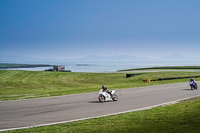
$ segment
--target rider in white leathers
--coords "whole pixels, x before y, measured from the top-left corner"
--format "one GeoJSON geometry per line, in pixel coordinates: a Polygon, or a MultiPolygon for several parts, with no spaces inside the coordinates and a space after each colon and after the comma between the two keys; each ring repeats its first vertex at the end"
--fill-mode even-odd
{"type": "Polygon", "coordinates": [[[110,94],[111,98],[112,96],[112,94],[109,90],[104,84],[102,87],[103,91],[108,92],[106,93],[110,94]]]}

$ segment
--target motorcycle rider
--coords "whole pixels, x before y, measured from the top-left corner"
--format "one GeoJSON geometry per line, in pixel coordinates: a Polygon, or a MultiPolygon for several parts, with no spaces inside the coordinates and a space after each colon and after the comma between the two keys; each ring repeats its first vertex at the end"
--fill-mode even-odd
{"type": "Polygon", "coordinates": [[[103,91],[108,92],[106,93],[110,94],[111,98],[112,96],[112,94],[109,90],[105,85],[102,85],[102,87],[103,91]]]}
{"type": "Polygon", "coordinates": [[[196,81],[191,77],[190,80],[190,82],[194,82],[194,83],[198,89],[196,81]]]}

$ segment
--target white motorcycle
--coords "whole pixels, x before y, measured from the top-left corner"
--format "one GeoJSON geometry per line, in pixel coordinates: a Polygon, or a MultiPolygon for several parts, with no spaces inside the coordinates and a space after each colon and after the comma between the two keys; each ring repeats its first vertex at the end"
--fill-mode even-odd
{"type": "Polygon", "coordinates": [[[111,98],[111,95],[104,91],[103,90],[102,88],[99,92],[99,97],[98,98],[100,102],[111,101],[109,100],[117,101],[118,99],[118,97],[115,93],[114,95],[115,91],[116,90],[112,90],[111,92],[112,96],[111,98]]]}

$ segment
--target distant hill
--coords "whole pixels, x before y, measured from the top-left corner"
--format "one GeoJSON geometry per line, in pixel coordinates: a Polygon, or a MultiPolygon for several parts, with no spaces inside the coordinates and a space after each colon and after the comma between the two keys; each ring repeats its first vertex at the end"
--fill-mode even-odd
{"type": "Polygon", "coordinates": [[[17,63],[20,62],[18,63],[25,62],[32,62],[37,61],[40,59],[29,57],[17,55],[7,56],[0,55],[0,62],[4,62],[2,63],[9,62],[17,63]]]}
{"type": "Polygon", "coordinates": [[[181,55],[175,54],[171,55],[166,55],[160,58],[154,59],[156,61],[200,61],[200,58],[192,57],[186,57],[181,55]]]}
{"type": "Polygon", "coordinates": [[[54,63],[59,62],[68,62],[72,61],[79,62],[104,62],[102,61],[107,62],[107,61],[118,62],[135,61],[200,61],[200,58],[190,57],[186,57],[181,55],[175,54],[173,55],[166,55],[162,57],[155,59],[150,59],[146,57],[139,57],[127,55],[121,55],[109,56],[105,56],[91,55],[86,57],[75,59],[39,59],[30,57],[15,55],[17,56],[6,56],[0,55],[0,63],[7,63],[5,62],[12,63],[32,63],[36,62],[39,63],[50,62],[54,63]]]}
{"type": "Polygon", "coordinates": [[[159,58],[154,59],[150,59],[146,57],[139,57],[126,55],[122,55],[108,56],[103,56],[91,55],[83,58],[77,59],[75,60],[84,61],[200,61],[200,58],[192,57],[186,57],[181,55],[175,54],[171,55],[166,55],[159,58]]]}
{"type": "Polygon", "coordinates": [[[91,55],[83,58],[77,59],[75,60],[86,61],[111,61],[115,62],[118,61],[116,62],[121,61],[148,61],[149,59],[145,57],[140,58],[135,56],[123,55],[108,56],[101,56],[95,55],[91,55]]]}

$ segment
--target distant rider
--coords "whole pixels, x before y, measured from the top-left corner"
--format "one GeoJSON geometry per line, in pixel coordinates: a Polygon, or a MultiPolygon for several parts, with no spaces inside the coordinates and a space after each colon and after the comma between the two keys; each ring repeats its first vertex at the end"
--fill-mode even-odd
{"type": "Polygon", "coordinates": [[[106,93],[110,94],[111,98],[112,96],[112,94],[109,90],[104,84],[102,87],[103,91],[108,92],[106,93]]]}
{"type": "Polygon", "coordinates": [[[191,77],[190,80],[190,82],[194,82],[194,83],[197,87],[197,84],[195,80],[191,77]]]}

